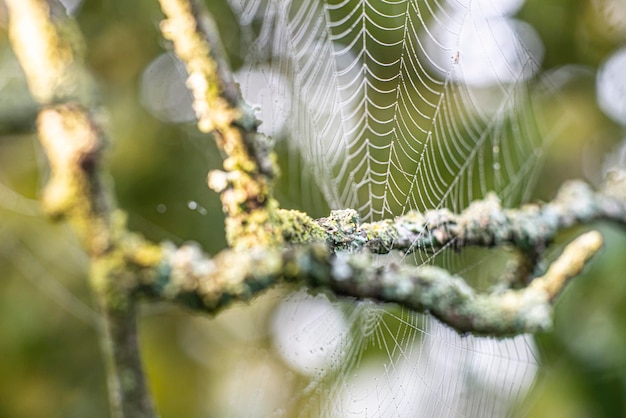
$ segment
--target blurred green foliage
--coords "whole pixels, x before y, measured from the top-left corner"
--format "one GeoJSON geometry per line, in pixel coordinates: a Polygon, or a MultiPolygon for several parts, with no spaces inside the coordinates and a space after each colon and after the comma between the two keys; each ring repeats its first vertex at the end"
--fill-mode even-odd
{"type": "MultiPolygon", "coordinates": [[[[36,199],[46,178],[46,161],[33,133],[36,107],[26,93],[24,81],[9,48],[6,33],[6,12],[0,16],[0,291],[0,418],[73,417],[107,417],[108,413],[104,373],[98,345],[92,304],[86,280],[88,265],[70,230],[65,225],[52,225],[38,214],[36,199]]],[[[157,31],[161,15],[156,0],[84,2],[76,16],[86,38],[89,67],[99,82],[103,104],[108,109],[112,142],[108,156],[120,206],[129,212],[129,226],[154,240],[199,241],[210,254],[224,248],[223,221],[218,197],[205,186],[206,171],[220,166],[222,160],[210,137],[199,135],[192,124],[168,124],[155,119],[139,102],[139,86],[143,69],[167,47],[157,31]]],[[[168,306],[146,306],[141,315],[141,345],[150,382],[162,417],[221,417],[226,410],[241,401],[228,396],[226,389],[239,383],[232,379],[261,374],[268,382],[262,395],[289,403],[290,394],[306,387],[306,379],[290,371],[272,351],[266,331],[266,319],[282,293],[277,291],[264,296],[251,307],[234,308],[214,319],[195,317],[168,306]],[[278,378],[289,383],[290,391],[272,390],[272,381],[278,378]]],[[[614,417],[626,415],[626,276],[626,233],[610,225],[598,225],[606,240],[606,248],[579,279],[571,285],[557,304],[555,332],[536,336],[542,363],[539,381],[528,400],[532,417],[614,417]]],[[[518,16],[536,27],[546,47],[545,72],[576,64],[577,72],[559,89],[560,100],[545,108],[548,118],[551,111],[571,113],[573,123],[556,139],[541,174],[536,197],[548,199],[563,180],[579,176],[598,180],[583,167],[600,169],[603,156],[614,149],[624,132],[603,116],[595,101],[595,70],[608,55],[626,41],[626,35],[608,26],[592,0],[528,0],[518,16]]],[[[316,192],[302,193],[300,173],[298,162],[288,158],[284,145],[278,145],[284,174],[277,191],[283,206],[310,208],[315,216],[325,213],[316,192]]],[[[234,68],[240,64],[238,26],[225,0],[206,0],[218,24],[234,68]]],[[[578,228],[560,237],[564,242],[582,230],[578,228]]]]}

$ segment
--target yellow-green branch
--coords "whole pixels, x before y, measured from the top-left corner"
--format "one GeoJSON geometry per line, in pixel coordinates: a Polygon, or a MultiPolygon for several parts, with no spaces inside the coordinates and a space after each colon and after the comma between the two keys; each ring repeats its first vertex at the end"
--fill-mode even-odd
{"type": "Polygon", "coordinates": [[[9,32],[12,45],[25,73],[31,93],[42,107],[37,120],[37,128],[41,142],[50,163],[51,177],[44,191],[42,203],[45,212],[57,219],[67,219],[74,228],[91,260],[91,282],[104,317],[101,340],[106,359],[111,411],[115,418],[152,418],[156,416],[146,385],[141,365],[137,340],[135,307],[133,295],[137,278],[137,264],[132,260],[149,258],[144,254],[160,255],[160,249],[145,243],[140,250],[129,243],[135,241],[125,228],[124,216],[117,211],[114,200],[102,173],[102,155],[106,143],[103,129],[95,116],[96,110],[89,107],[84,94],[93,89],[82,70],[82,64],[67,33],[80,37],[69,19],[53,22],[48,2],[44,0],[7,0],[6,4],[9,12],[9,32]]]}
{"type": "Polygon", "coordinates": [[[174,50],[188,71],[187,85],[194,97],[193,106],[201,132],[214,132],[219,146],[226,155],[223,165],[225,172],[217,171],[210,173],[208,181],[211,188],[220,194],[226,218],[226,237],[230,245],[236,248],[243,248],[276,246],[282,243],[282,236],[275,212],[277,204],[272,195],[272,182],[278,171],[275,157],[268,139],[257,132],[258,121],[252,108],[246,105],[233,81],[212,20],[199,3],[183,0],[159,0],[166,18],[161,24],[162,34],[173,43],[174,50]]]}

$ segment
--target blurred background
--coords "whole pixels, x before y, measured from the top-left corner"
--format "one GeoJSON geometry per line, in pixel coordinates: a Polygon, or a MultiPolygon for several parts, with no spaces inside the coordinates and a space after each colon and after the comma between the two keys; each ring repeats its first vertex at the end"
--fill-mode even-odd
{"type": "MultiPolygon", "coordinates": [[[[87,260],[68,226],[49,223],[40,213],[37,200],[47,175],[46,161],[33,130],[37,110],[7,40],[7,13],[0,1],[0,417],[107,417],[108,413],[105,380],[96,331],[97,316],[87,284],[87,260]]],[[[205,186],[206,171],[221,167],[221,158],[210,137],[197,133],[190,110],[190,99],[182,83],[183,72],[157,28],[163,17],[155,0],[63,1],[66,11],[75,16],[84,35],[87,65],[99,84],[101,101],[108,111],[111,142],[108,156],[119,205],[129,213],[129,227],[156,241],[169,240],[178,244],[190,240],[199,242],[211,255],[224,248],[223,221],[218,196],[205,186]]],[[[308,305],[279,304],[288,290],[279,288],[259,298],[250,306],[236,307],[213,318],[195,315],[168,305],[143,305],[140,322],[141,348],[150,383],[161,417],[293,416],[306,400],[309,367],[316,368],[315,358],[303,366],[281,353],[273,329],[279,316],[294,318],[299,308],[329,303],[320,295],[301,302],[308,305]],[[256,389],[233,391],[245,381],[256,381],[256,389]]],[[[626,151],[621,150],[626,124],[626,4],[621,0],[527,0],[515,16],[533,27],[545,48],[540,72],[552,75],[560,109],[574,116],[547,150],[533,199],[549,199],[564,180],[578,177],[598,185],[609,161],[626,163],[626,151]]],[[[539,367],[534,385],[524,400],[523,414],[534,417],[625,417],[626,413],[626,231],[601,223],[592,226],[603,233],[606,247],[558,300],[554,331],[534,336],[539,367]]],[[[284,169],[277,193],[282,206],[308,210],[316,217],[328,212],[316,189],[301,191],[300,175],[284,144],[278,143],[279,159],[284,169]]],[[[234,69],[241,67],[239,23],[225,0],[207,0],[234,69]]],[[[331,313],[315,326],[341,327],[341,319],[331,313]]],[[[577,228],[559,236],[558,242],[567,242],[585,229],[577,228]]]]}

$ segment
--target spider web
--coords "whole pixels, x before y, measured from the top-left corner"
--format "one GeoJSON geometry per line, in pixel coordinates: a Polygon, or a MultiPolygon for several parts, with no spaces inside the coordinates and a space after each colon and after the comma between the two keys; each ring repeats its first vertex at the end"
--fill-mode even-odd
{"type": "MultiPolygon", "coordinates": [[[[541,90],[537,75],[543,52],[540,41],[530,26],[511,17],[522,3],[467,0],[229,0],[241,26],[244,64],[238,74],[244,97],[260,107],[261,130],[277,139],[285,137],[291,162],[302,159],[306,177],[314,183],[330,208],[356,208],[365,222],[388,218],[414,210],[445,208],[457,212],[494,190],[506,205],[516,205],[530,198],[536,169],[549,138],[534,107],[541,90]]],[[[527,335],[503,341],[460,336],[427,316],[365,302],[345,304],[329,301],[325,296],[296,293],[279,307],[274,317],[273,333],[276,348],[293,370],[309,378],[310,384],[292,399],[294,416],[425,417],[495,417],[522,414],[520,403],[532,384],[537,367],[532,340],[527,335]]],[[[438,263],[455,272],[485,277],[497,265],[491,256],[459,255],[445,250],[416,252],[411,264],[438,263]]],[[[301,177],[288,169],[285,176],[301,177]]],[[[380,257],[379,263],[387,263],[390,257],[380,257]]],[[[299,179],[297,188],[308,186],[299,179]]]]}

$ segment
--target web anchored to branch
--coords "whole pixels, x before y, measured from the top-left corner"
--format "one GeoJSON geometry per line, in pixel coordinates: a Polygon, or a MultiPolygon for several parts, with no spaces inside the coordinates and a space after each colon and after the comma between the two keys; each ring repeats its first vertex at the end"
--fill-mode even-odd
{"type": "MultiPolygon", "coordinates": [[[[549,144],[553,128],[544,126],[539,115],[540,97],[548,84],[538,74],[543,56],[543,45],[530,25],[512,18],[524,1],[454,0],[322,0],[318,1],[228,0],[240,21],[244,42],[241,49],[245,64],[236,75],[246,99],[260,106],[261,130],[278,139],[285,137],[294,159],[300,158],[331,209],[354,208],[364,221],[378,221],[415,211],[447,208],[456,214],[493,190],[507,207],[529,199],[545,147],[549,144]]],[[[311,376],[315,390],[304,416],[501,416],[510,414],[533,380],[535,365],[532,340],[499,341],[463,338],[443,330],[439,324],[409,311],[388,311],[367,304],[350,309],[329,304],[318,313],[322,322],[333,311],[343,319],[330,330],[319,323],[302,324],[298,332],[276,331],[286,358],[314,349],[319,368],[311,376]],[[376,361],[363,364],[358,360],[377,350],[380,354],[376,361]],[[307,348],[296,343],[302,339],[317,342],[307,348]],[[334,349],[321,351],[327,341],[334,341],[334,349]]],[[[454,272],[484,276],[492,270],[493,258],[464,257],[448,249],[461,246],[456,234],[443,242],[433,243],[433,230],[447,234],[449,224],[444,213],[428,219],[429,227],[415,233],[404,245],[413,254],[410,262],[419,265],[437,263],[454,272]]],[[[533,248],[522,256],[530,261],[524,274],[531,274],[537,260],[533,248]]],[[[341,248],[354,250],[354,242],[374,234],[374,227],[355,238],[341,248]]],[[[384,244],[398,249],[398,235],[390,234],[384,244]]],[[[288,324],[300,319],[280,317],[288,324]]],[[[389,257],[377,261],[382,265],[388,264],[389,257]]]]}
{"type": "MultiPolygon", "coordinates": [[[[264,121],[266,133],[281,135],[281,124],[286,120],[289,140],[303,156],[332,208],[356,208],[365,220],[375,220],[401,214],[411,209],[423,210],[444,207],[457,212],[488,191],[497,191],[507,204],[518,203],[530,191],[534,165],[542,150],[544,138],[537,129],[532,99],[533,87],[526,82],[538,69],[542,53],[536,36],[528,26],[502,15],[515,10],[501,10],[487,1],[322,1],[251,1],[231,0],[250,42],[245,48],[246,67],[238,74],[244,90],[254,104],[259,99],[254,96],[260,84],[270,85],[271,91],[260,92],[274,98],[262,104],[275,106],[264,113],[274,117],[264,121]],[[265,84],[254,78],[258,72],[263,74],[265,84]]],[[[500,2],[504,9],[520,7],[500,2]]]]}

